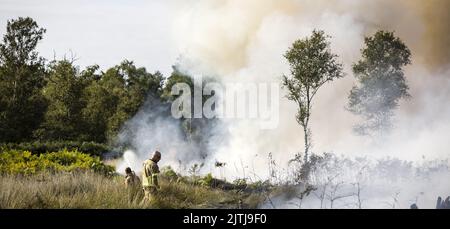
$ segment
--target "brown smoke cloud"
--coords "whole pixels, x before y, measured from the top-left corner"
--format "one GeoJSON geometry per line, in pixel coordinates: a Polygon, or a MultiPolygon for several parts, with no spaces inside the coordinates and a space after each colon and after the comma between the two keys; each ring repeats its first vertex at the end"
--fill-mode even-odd
{"type": "Polygon", "coordinates": [[[267,18],[276,14],[296,17],[296,23],[301,25],[305,15],[310,19],[318,18],[325,13],[335,13],[341,15],[349,15],[353,17],[356,23],[363,26],[364,34],[368,35],[379,29],[394,30],[408,43],[414,52],[416,60],[429,64],[433,68],[448,64],[450,55],[450,1],[446,0],[373,0],[369,1],[351,0],[259,0],[249,0],[243,1],[233,0],[201,1],[183,1],[179,3],[181,16],[177,22],[175,27],[177,31],[182,30],[180,43],[191,58],[198,58],[207,66],[223,73],[230,73],[246,66],[248,59],[248,52],[257,35],[258,31],[267,18]]]}
{"type": "Polygon", "coordinates": [[[450,56],[450,1],[446,0],[430,0],[426,1],[416,0],[396,0],[392,1],[369,1],[360,1],[362,5],[359,11],[364,19],[364,15],[371,15],[365,18],[367,23],[371,24],[374,28],[381,29],[389,28],[395,30],[408,41],[410,41],[414,54],[418,56],[421,60],[431,68],[436,68],[448,64],[450,56]]]}
{"type": "Polygon", "coordinates": [[[413,7],[417,11],[424,22],[426,31],[422,45],[419,50],[420,54],[424,56],[426,63],[430,64],[434,67],[445,65],[449,63],[450,57],[450,1],[446,0],[435,0],[421,1],[418,0],[414,1],[405,1],[413,7]]]}

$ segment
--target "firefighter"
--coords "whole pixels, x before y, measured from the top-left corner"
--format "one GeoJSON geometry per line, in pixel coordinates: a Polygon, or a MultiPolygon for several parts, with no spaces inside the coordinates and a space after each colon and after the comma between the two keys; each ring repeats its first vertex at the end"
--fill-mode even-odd
{"type": "Polygon", "coordinates": [[[125,180],[125,185],[127,189],[133,188],[137,186],[140,186],[141,181],[140,180],[138,176],[136,175],[134,171],[132,171],[130,167],[127,167],[125,170],[125,175],[126,173],[125,180]]]}
{"type": "Polygon", "coordinates": [[[127,190],[128,196],[129,201],[134,201],[137,197],[138,199],[142,198],[142,193],[141,195],[142,190],[141,186],[141,182],[139,178],[135,173],[136,172],[132,171],[130,167],[127,167],[125,170],[126,175],[125,178],[125,185],[127,190]]]}
{"type": "Polygon", "coordinates": [[[149,202],[151,202],[156,194],[157,194],[159,188],[158,174],[159,176],[159,168],[157,164],[160,160],[161,158],[161,154],[159,151],[155,151],[152,155],[151,159],[144,161],[143,166],[142,184],[144,191],[144,201],[149,202]]]}

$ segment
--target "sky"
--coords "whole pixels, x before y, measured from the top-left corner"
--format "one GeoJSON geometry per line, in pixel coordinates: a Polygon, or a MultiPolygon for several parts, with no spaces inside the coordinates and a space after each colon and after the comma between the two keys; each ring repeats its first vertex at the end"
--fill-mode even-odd
{"type": "Polygon", "coordinates": [[[152,1],[136,0],[131,5],[129,1],[119,0],[108,0],[92,1],[84,0],[68,1],[46,0],[35,1],[31,0],[0,0],[0,37],[5,34],[7,20],[28,16],[33,18],[39,25],[47,30],[44,38],[38,46],[38,50],[45,59],[52,60],[56,56],[57,60],[65,56],[70,58],[72,54],[76,56],[76,63],[82,67],[97,64],[103,69],[111,67],[126,59],[134,61],[138,66],[144,66],[151,72],[159,70],[166,76],[171,73],[171,67],[176,61],[178,53],[172,45],[172,25],[173,11],[167,1],[152,1]]]}

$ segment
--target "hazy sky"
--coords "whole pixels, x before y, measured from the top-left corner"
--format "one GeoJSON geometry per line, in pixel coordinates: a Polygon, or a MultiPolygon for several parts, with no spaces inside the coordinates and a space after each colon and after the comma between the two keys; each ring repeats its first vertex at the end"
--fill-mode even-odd
{"type": "Polygon", "coordinates": [[[171,72],[171,66],[175,63],[178,53],[171,44],[173,10],[166,1],[153,1],[135,0],[131,2],[123,0],[102,0],[98,1],[80,0],[68,1],[46,0],[0,0],[0,34],[2,38],[5,33],[7,20],[19,17],[31,16],[40,26],[46,28],[47,32],[43,40],[38,47],[39,52],[47,59],[53,59],[55,53],[57,58],[62,58],[66,53],[69,58],[71,50],[79,58],[75,63],[83,67],[87,65],[98,64],[104,69],[116,65],[124,59],[133,60],[139,66],[144,66],[151,72],[159,70],[166,76],[171,72]]]}

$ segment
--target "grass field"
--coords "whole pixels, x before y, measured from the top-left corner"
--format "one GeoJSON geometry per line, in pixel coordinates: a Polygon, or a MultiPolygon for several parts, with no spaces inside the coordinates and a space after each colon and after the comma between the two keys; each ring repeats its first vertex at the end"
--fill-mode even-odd
{"type": "Polygon", "coordinates": [[[106,176],[91,172],[85,172],[83,173],[42,173],[29,176],[15,175],[4,175],[0,176],[0,208],[93,208],[97,209],[110,208],[203,208],[235,208],[242,207],[241,203],[248,207],[257,207],[260,202],[263,201],[263,197],[256,194],[244,194],[237,191],[227,191],[184,182],[172,181],[165,179],[161,179],[161,188],[158,195],[153,203],[144,203],[142,200],[142,193],[138,190],[134,192],[125,189],[124,182],[124,178],[120,176],[106,176]]]}

